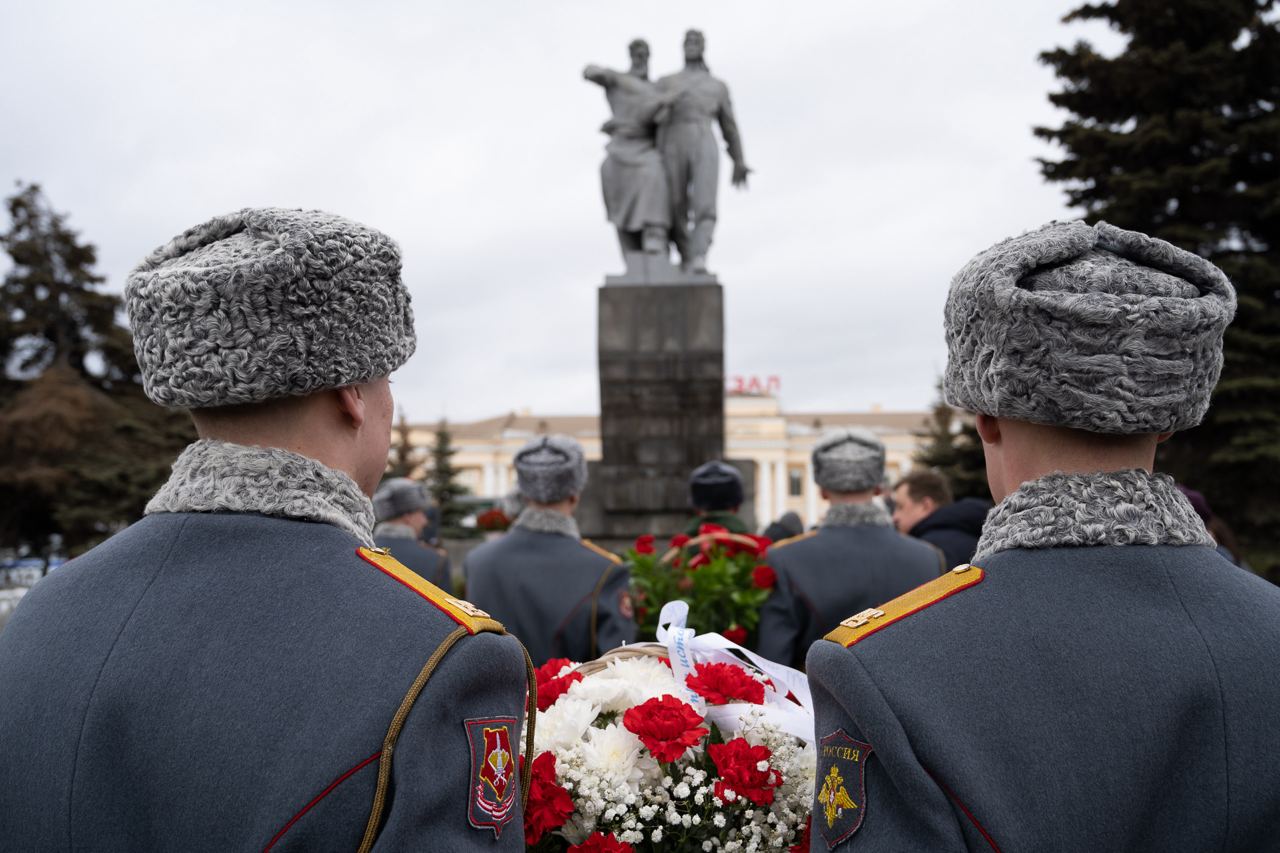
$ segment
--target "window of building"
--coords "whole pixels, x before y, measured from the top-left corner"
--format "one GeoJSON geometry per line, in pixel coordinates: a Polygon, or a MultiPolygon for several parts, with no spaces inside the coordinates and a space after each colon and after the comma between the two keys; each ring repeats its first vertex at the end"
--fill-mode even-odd
{"type": "Polygon", "coordinates": [[[788,479],[789,485],[788,492],[791,497],[800,497],[803,495],[804,477],[804,469],[799,467],[789,467],[788,472],[788,479]]]}

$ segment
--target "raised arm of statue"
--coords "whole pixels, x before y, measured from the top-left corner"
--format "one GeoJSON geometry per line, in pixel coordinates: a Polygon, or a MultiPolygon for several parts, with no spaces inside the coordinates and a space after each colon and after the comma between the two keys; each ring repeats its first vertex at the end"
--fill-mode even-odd
{"type": "Polygon", "coordinates": [[[740,134],[733,111],[727,85],[723,92],[718,111],[718,119],[726,146],[727,153],[733,164],[733,171],[731,181],[734,186],[746,186],[747,177],[751,170],[746,165],[740,134]]]}
{"type": "Polygon", "coordinates": [[[607,68],[589,63],[583,71],[583,77],[589,81],[607,88],[615,84],[617,72],[607,68]]]}

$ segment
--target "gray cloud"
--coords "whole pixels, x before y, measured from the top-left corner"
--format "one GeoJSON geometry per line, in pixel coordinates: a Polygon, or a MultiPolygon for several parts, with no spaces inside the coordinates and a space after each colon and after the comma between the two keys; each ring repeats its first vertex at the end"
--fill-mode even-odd
{"type": "Polygon", "coordinates": [[[418,317],[419,354],[396,378],[397,397],[412,419],[474,419],[525,406],[549,413],[595,412],[595,288],[620,266],[597,186],[607,112],[600,90],[579,78],[586,62],[623,66],[631,37],[649,38],[655,74],[677,69],[682,31],[690,25],[706,30],[711,69],[730,84],[753,174],[750,191],[721,190],[721,223],[711,261],[727,288],[729,373],[782,376],[784,403],[791,410],[919,407],[928,403],[944,359],[940,311],[949,277],[971,254],[1006,235],[1067,215],[1059,190],[1042,185],[1033,158],[1046,153],[1029,128],[1057,120],[1045,96],[1056,82],[1035,60],[1037,52],[1084,36],[1113,45],[1106,31],[1058,23],[1073,3],[897,4],[819,4],[651,2],[639,11],[586,2],[529,4],[512,1],[468,4],[342,3],[6,4],[0,12],[0,110],[9,131],[0,137],[0,180],[35,180],[100,252],[100,267],[117,291],[132,264],[175,233],[211,215],[249,205],[318,206],[370,223],[400,240],[418,317]]]}

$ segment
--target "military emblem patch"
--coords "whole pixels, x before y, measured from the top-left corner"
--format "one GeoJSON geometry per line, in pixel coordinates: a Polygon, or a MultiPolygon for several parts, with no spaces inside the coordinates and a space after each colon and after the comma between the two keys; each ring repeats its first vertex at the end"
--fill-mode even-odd
{"type": "Polygon", "coordinates": [[[861,826],[866,810],[865,768],[872,746],[853,739],[840,728],[820,740],[817,778],[818,790],[816,809],[811,823],[818,828],[829,848],[834,848],[852,836],[861,826]]]}
{"type": "Polygon", "coordinates": [[[518,783],[516,775],[518,760],[510,745],[515,741],[516,719],[508,717],[465,720],[471,755],[471,771],[468,800],[468,819],[471,826],[477,829],[492,829],[496,839],[514,815],[518,783]]]}

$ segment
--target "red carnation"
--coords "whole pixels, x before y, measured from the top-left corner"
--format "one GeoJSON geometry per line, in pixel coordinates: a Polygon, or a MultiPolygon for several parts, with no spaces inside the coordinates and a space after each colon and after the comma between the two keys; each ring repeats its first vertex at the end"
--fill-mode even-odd
{"type": "Polygon", "coordinates": [[[624,727],[635,734],[658,761],[668,763],[677,760],[688,748],[697,745],[709,729],[698,727],[704,719],[688,704],[668,694],[647,701],[626,711],[623,718],[624,727]]]}
{"type": "Polygon", "coordinates": [[[698,530],[698,535],[715,534],[726,534],[730,532],[724,526],[708,523],[703,523],[698,530]]]}
{"type": "Polygon", "coordinates": [[[555,775],[555,755],[548,751],[539,754],[533,763],[527,804],[524,815],[524,827],[526,846],[533,846],[547,833],[561,827],[574,811],[574,803],[567,790],[557,783],[555,775]]]}
{"type": "Polygon", "coordinates": [[[757,805],[770,805],[774,800],[775,788],[783,782],[781,772],[771,767],[759,771],[758,766],[761,762],[767,763],[772,755],[770,750],[763,745],[753,746],[740,737],[722,744],[711,744],[707,749],[720,777],[714,788],[714,795],[727,802],[726,792],[731,791],[757,805]]]}
{"type": "Polygon", "coordinates": [[[671,538],[669,545],[672,548],[683,548],[690,540],[690,536],[683,534],[677,534],[671,538]]]}
{"type": "Polygon", "coordinates": [[[557,677],[568,666],[573,662],[566,658],[552,658],[535,670],[536,681],[539,686],[557,677]]]}
{"type": "Polygon", "coordinates": [[[746,629],[740,625],[734,624],[722,632],[722,636],[729,641],[740,645],[748,640],[748,633],[746,629]]]}
{"type": "Polygon", "coordinates": [[[589,853],[634,853],[634,849],[630,844],[619,841],[611,834],[606,835],[599,832],[595,832],[580,844],[569,847],[569,851],[585,851],[589,853]]]}
{"type": "Polygon", "coordinates": [[[744,701],[760,705],[764,699],[764,685],[750,676],[743,668],[729,663],[698,663],[695,668],[695,674],[687,677],[686,684],[713,705],[721,705],[737,701],[744,701]]]}
{"type": "Polygon", "coordinates": [[[655,553],[655,537],[650,534],[646,534],[639,537],[635,540],[634,549],[638,555],[646,555],[655,553]]]}
{"type": "Polygon", "coordinates": [[[746,536],[755,542],[757,555],[764,555],[772,543],[771,539],[767,537],[751,534],[746,534],[746,536]]]}
{"type": "Polygon", "coordinates": [[[758,565],[753,569],[752,580],[754,586],[761,589],[770,589],[775,586],[777,579],[776,571],[771,567],[767,565],[758,565]]]}
{"type": "Polygon", "coordinates": [[[583,680],[582,674],[578,672],[573,672],[565,676],[551,679],[544,683],[538,684],[537,697],[538,711],[545,711],[552,705],[575,683],[583,680]]]}
{"type": "Polygon", "coordinates": [[[698,568],[709,564],[710,560],[706,553],[698,553],[689,560],[687,567],[690,571],[696,570],[698,568]]]}

